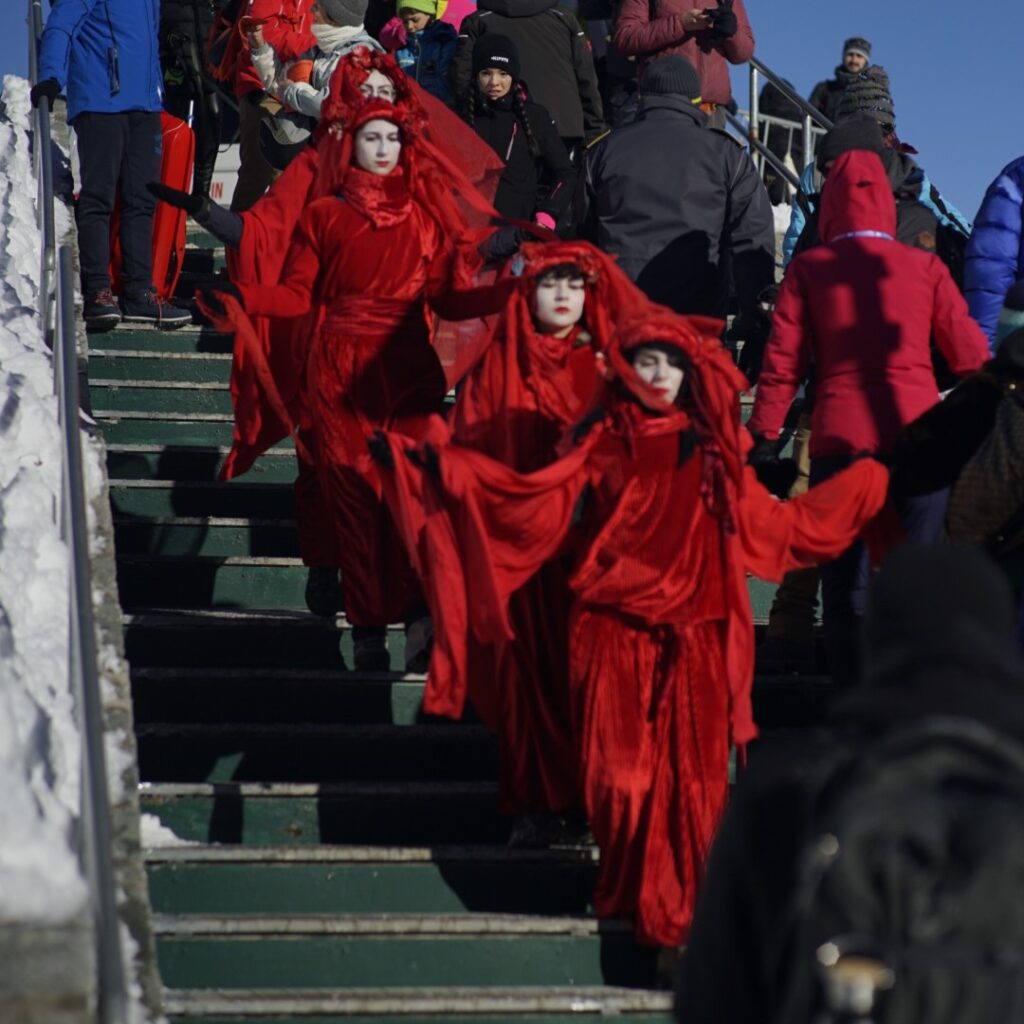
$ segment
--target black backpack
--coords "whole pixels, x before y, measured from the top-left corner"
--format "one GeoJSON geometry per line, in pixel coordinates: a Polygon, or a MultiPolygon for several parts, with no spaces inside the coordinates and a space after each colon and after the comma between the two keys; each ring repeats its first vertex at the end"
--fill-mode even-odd
{"type": "Polygon", "coordinates": [[[997,1024],[1024,1020],[1024,747],[971,719],[936,717],[890,735],[864,749],[835,751],[811,789],[807,816],[808,828],[779,962],[783,996],[774,1024],[997,1024]]]}

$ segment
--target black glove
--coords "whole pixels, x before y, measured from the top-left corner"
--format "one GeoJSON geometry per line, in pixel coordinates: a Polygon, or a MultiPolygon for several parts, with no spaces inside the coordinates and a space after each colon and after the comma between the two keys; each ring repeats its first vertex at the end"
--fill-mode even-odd
{"type": "Polygon", "coordinates": [[[204,197],[190,194],[155,181],[146,182],[146,189],[156,198],[172,206],[186,211],[190,216],[195,217],[201,211],[204,201],[204,197]]]}
{"type": "Polygon", "coordinates": [[[755,438],[755,445],[747,459],[761,484],[771,493],[781,499],[786,499],[799,474],[797,463],[791,458],[780,458],[778,451],[778,442],[763,438],[755,438]]]}
{"type": "Polygon", "coordinates": [[[440,479],[439,453],[431,443],[425,442],[420,449],[410,448],[405,448],[405,454],[411,462],[436,480],[440,479]]]}
{"type": "Polygon", "coordinates": [[[33,107],[38,107],[42,97],[47,100],[48,109],[52,110],[54,101],[60,93],[60,87],[57,80],[50,78],[39,82],[30,90],[30,99],[33,107]]]}
{"type": "Polygon", "coordinates": [[[507,225],[500,228],[480,245],[479,250],[484,259],[488,262],[500,262],[515,255],[522,243],[532,237],[525,229],[511,225],[507,225]]]}
{"type": "Polygon", "coordinates": [[[713,39],[720,41],[733,37],[738,29],[738,19],[732,8],[732,0],[719,0],[719,7],[708,10],[712,20],[711,30],[713,39]]]}
{"type": "Polygon", "coordinates": [[[392,450],[383,432],[377,430],[373,436],[367,438],[367,444],[371,457],[375,463],[393,472],[395,465],[392,450]]]}
{"type": "Polygon", "coordinates": [[[227,312],[224,300],[224,296],[231,296],[244,305],[241,293],[235,285],[228,281],[205,287],[200,291],[199,296],[204,305],[216,316],[225,316],[227,312]]]}

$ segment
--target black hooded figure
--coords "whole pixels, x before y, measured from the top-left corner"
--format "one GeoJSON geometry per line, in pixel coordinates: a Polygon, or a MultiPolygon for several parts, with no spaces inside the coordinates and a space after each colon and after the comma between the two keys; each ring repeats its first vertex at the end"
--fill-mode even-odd
{"type": "MultiPolygon", "coordinates": [[[[999,774],[1009,785],[1024,777],[1024,662],[1016,642],[1013,602],[1006,578],[979,549],[955,546],[928,549],[907,545],[894,552],[872,585],[864,626],[861,686],[837,699],[822,730],[799,740],[769,742],[753,752],[751,768],[740,781],[713,847],[679,981],[676,1016],[684,1024],[757,1024],[790,1018],[778,1012],[791,989],[797,892],[807,892],[809,838],[822,835],[811,809],[822,806],[824,777],[834,807],[836,787],[848,786],[853,772],[827,773],[839,750],[851,752],[860,773],[881,771],[874,754],[884,746],[940,728],[980,739],[1023,769],[999,774]]],[[[963,894],[985,890],[981,877],[987,860],[1005,849],[1000,821],[1024,837],[1019,815],[1004,815],[994,823],[980,812],[988,808],[980,794],[968,802],[978,813],[973,839],[959,846],[936,823],[923,799],[920,815],[904,815],[906,826],[945,846],[951,858],[964,857],[965,877],[947,869],[939,884],[947,887],[945,900],[930,905],[936,932],[953,913],[953,936],[961,923],[977,931],[993,920],[1004,931],[1007,947],[1020,951],[1021,916],[1012,909],[1024,903],[1024,867],[1006,885],[1004,896],[980,905],[963,894]]],[[[971,771],[977,762],[948,745],[923,746],[900,765],[905,775],[927,776],[942,756],[947,774],[971,771]]],[[[902,926],[922,905],[920,891],[910,891],[917,878],[886,879],[884,910],[891,924],[902,926]]],[[[967,1007],[972,997],[951,987],[935,1004],[928,1020],[1003,1020],[1004,1016],[948,1016],[953,991],[967,1007]]],[[[865,890],[865,903],[879,895],[865,890]]],[[[812,889],[819,904],[824,889],[812,889]]]]}

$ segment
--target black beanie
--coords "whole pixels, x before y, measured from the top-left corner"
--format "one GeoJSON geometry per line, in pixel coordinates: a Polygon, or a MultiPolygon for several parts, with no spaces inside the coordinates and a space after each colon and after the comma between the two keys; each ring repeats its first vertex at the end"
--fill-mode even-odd
{"type": "Polygon", "coordinates": [[[836,108],[836,122],[858,113],[868,113],[880,123],[895,125],[895,113],[894,104],[890,91],[890,83],[888,75],[882,67],[876,65],[864,70],[856,79],[847,86],[841,95],[836,108]]]}
{"type": "Polygon", "coordinates": [[[489,33],[479,36],[473,47],[473,76],[486,69],[493,68],[505,71],[510,74],[515,81],[519,81],[521,76],[518,50],[512,40],[504,36],[489,33]]]}
{"type": "Polygon", "coordinates": [[[680,55],[669,55],[655,60],[644,69],[639,81],[639,90],[642,95],[681,95],[693,101],[700,101],[701,89],[699,76],[693,64],[680,55]]]}
{"type": "Polygon", "coordinates": [[[871,45],[870,41],[863,37],[850,37],[844,43],[842,52],[844,57],[848,53],[852,52],[863,56],[866,60],[870,61],[871,53],[871,45]]]}
{"type": "Polygon", "coordinates": [[[883,156],[885,151],[883,136],[878,122],[868,114],[855,114],[838,123],[823,136],[819,144],[816,158],[818,170],[823,173],[826,166],[834,161],[843,153],[853,150],[867,150],[883,156]]]}

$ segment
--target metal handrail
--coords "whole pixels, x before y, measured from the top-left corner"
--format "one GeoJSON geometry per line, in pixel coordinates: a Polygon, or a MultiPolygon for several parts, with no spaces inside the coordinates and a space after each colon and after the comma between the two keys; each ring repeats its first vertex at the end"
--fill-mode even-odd
{"type": "MultiPolygon", "coordinates": [[[[97,950],[97,1018],[100,1024],[127,1024],[129,1008],[114,871],[110,797],[104,741],[105,731],[97,658],[85,480],[81,434],[73,254],[70,246],[62,246],[56,259],[50,111],[44,101],[34,109],[34,162],[39,191],[37,218],[43,233],[43,254],[40,294],[42,321],[54,354],[54,371],[62,438],[63,469],[60,510],[60,532],[70,552],[69,625],[69,682],[76,700],[82,743],[81,842],[79,854],[89,887],[97,950]],[[54,324],[54,304],[59,314],[54,324]]],[[[32,85],[38,82],[38,51],[43,25],[41,0],[29,0],[29,65],[32,85]]]]}

